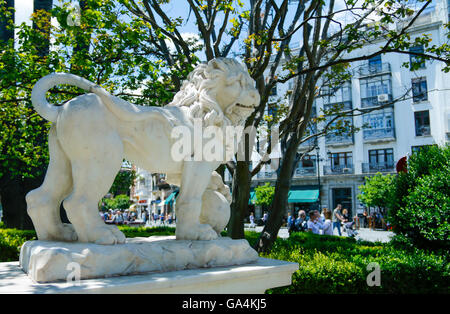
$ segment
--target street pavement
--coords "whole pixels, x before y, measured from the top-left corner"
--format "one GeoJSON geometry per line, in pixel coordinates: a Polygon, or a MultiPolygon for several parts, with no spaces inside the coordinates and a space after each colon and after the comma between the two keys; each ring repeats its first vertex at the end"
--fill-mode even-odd
{"type": "MultiPolygon", "coordinates": [[[[379,230],[374,230],[367,228],[360,228],[357,232],[356,239],[358,239],[373,242],[389,242],[394,233],[389,231],[379,230]]],[[[289,236],[288,230],[286,227],[282,227],[277,235],[281,238],[288,238],[289,236]]],[[[264,229],[261,225],[254,228],[250,228],[247,223],[245,230],[260,232],[264,229]]],[[[339,236],[337,229],[334,229],[334,235],[339,236]]],[[[343,232],[341,227],[342,236],[347,236],[346,232],[343,232]]]]}
{"type": "MultiPolygon", "coordinates": [[[[356,232],[358,233],[355,238],[357,239],[373,242],[389,242],[394,233],[389,231],[379,230],[374,230],[367,228],[361,228],[356,232]]],[[[163,226],[172,227],[176,227],[175,223],[170,225],[167,223],[162,224],[158,221],[159,222],[148,222],[146,226],[149,227],[163,226]]],[[[286,227],[282,227],[279,231],[278,236],[281,238],[288,238],[289,236],[288,230],[286,227]]],[[[252,231],[260,232],[264,229],[261,225],[254,228],[250,228],[249,224],[245,224],[245,230],[252,231]]],[[[347,236],[347,233],[341,228],[342,236],[347,236]]],[[[339,236],[337,229],[334,229],[334,235],[339,236]]]]}

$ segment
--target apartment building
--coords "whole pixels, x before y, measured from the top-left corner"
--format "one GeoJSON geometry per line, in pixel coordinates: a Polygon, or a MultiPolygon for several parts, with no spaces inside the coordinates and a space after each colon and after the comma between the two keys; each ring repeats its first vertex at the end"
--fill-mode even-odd
{"type": "MultiPolygon", "coordinates": [[[[311,150],[305,158],[300,161],[294,173],[292,185],[288,200],[289,206],[288,210],[296,212],[301,209],[334,208],[340,203],[354,215],[362,213],[364,207],[358,200],[359,186],[365,183],[365,176],[371,176],[377,172],[388,173],[396,173],[396,164],[398,160],[427,145],[444,145],[449,142],[450,130],[450,74],[442,72],[442,62],[432,61],[425,61],[418,70],[413,71],[401,65],[415,60],[412,55],[392,53],[378,56],[367,61],[352,64],[352,79],[330,93],[326,86],[321,86],[321,93],[315,102],[315,114],[321,114],[323,109],[340,103],[345,109],[357,108],[372,108],[384,103],[391,103],[395,100],[401,99],[381,110],[377,110],[361,116],[347,117],[349,123],[362,130],[352,134],[331,134],[303,143],[299,148],[299,153],[311,150]]],[[[443,25],[449,21],[450,11],[450,0],[439,0],[432,3],[417,20],[410,30],[411,38],[424,34],[429,34],[433,44],[440,45],[447,41],[443,25]]],[[[276,181],[276,162],[264,167],[252,180],[252,191],[255,186],[276,181]]],[[[272,101],[279,101],[293,87],[288,83],[278,86],[273,92],[272,101]]],[[[357,51],[358,54],[367,55],[375,51],[384,42],[380,41],[357,51]]],[[[254,152],[251,164],[256,165],[260,156],[254,152]]],[[[412,51],[423,51],[423,46],[411,47],[412,51]]],[[[255,208],[255,216],[260,217],[262,213],[260,208],[255,208]]],[[[231,178],[228,172],[224,180],[230,184],[231,178]]],[[[251,201],[255,197],[251,192],[251,201]]]]}

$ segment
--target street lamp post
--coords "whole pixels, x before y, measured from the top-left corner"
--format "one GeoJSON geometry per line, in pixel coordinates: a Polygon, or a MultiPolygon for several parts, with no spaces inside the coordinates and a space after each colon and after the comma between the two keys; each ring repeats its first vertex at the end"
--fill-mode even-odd
{"type": "Polygon", "coordinates": [[[317,143],[316,144],[316,163],[317,167],[318,185],[319,194],[318,196],[319,206],[320,211],[321,209],[321,190],[320,173],[320,160],[319,147],[317,143]]]}

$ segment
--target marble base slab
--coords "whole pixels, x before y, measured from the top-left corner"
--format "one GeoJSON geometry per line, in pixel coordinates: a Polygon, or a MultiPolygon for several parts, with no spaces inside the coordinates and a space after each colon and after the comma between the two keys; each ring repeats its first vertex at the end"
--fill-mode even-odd
{"type": "Polygon", "coordinates": [[[209,268],[223,266],[240,265],[255,262],[258,258],[257,252],[251,248],[246,240],[235,240],[225,237],[210,241],[199,241],[175,240],[174,236],[158,237],[154,236],[147,238],[128,238],[125,244],[121,244],[108,246],[88,243],[77,243],[42,241],[28,241],[22,246],[20,256],[20,265],[24,272],[35,282],[40,283],[110,277],[117,276],[141,274],[151,272],[163,272],[201,268],[209,268]]]}
{"type": "Polygon", "coordinates": [[[193,269],[159,273],[150,273],[146,274],[82,280],[78,282],[38,283],[33,282],[23,271],[17,262],[0,263],[0,294],[42,294],[47,293],[54,294],[87,293],[104,294],[109,293],[158,294],[260,294],[271,288],[290,285],[292,275],[298,268],[298,264],[289,262],[263,258],[259,258],[254,262],[246,265],[193,269]]]}

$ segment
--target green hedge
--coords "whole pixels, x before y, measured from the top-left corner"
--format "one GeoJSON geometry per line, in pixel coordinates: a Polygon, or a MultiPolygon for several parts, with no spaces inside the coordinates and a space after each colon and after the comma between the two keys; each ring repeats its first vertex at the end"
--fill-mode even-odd
{"type": "Polygon", "coordinates": [[[395,233],[401,236],[403,241],[410,241],[413,246],[428,249],[432,248],[436,250],[443,249],[450,250],[450,179],[450,146],[440,147],[432,146],[412,155],[408,160],[408,171],[404,173],[399,173],[393,181],[390,193],[388,219],[392,226],[395,233]]]}
{"type": "MultiPolygon", "coordinates": [[[[37,239],[35,231],[29,230],[7,229],[3,229],[3,225],[0,223],[0,262],[6,262],[19,260],[20,249],[23,243],[30,240],[33,240],[37,239]]],[[[160,236],[165,235],[175,235],[175,228],[169,227],[157,227],[149,228],[139,227],[119,226],[119,229],[124,233],[127,238],[140,237],[146,237],[158,235],[160,236]]]]}
{"type": "MultiPolygon", "coordinates": [[[[268,290],[268,293],[375,293],[449,293],[450,272],[449,259],[449,253],[443,251],[439,254],[417,249],[406,250],[397,248],[392,245],[359,241],[350,238],[330,236],[323,236],[306,233],[295,233],[288,240],[278,239],[275,244],[271,253],[262,256],[299,263],[299,270],[294,273],[292,285],[268,290]],[[367,286],[366,279],[371,270],[367,270],[368,263],[378,263],[381,271],[381,286],[367,286]]],[[[248,234],[249,241],[255,241],[257,234],[248,234]]]]}
{"type": "Polygon", "coordinates": [[[28,230],[6,229],[0,229],[0,262],[4,262],[15,261],[19,260],[20,249],[23,243],[30,240],[36,239],[36,232],[28,230]]]}
{"type": "MultiPolygon", "coordinates": [[[[359,241],[345,237],[315,235],[310,233],[293,233],[289,239],[277,239],[270,254],[261,255],[265,257],[295,262],[300,265],[299,270],[294,273],[292,285],[285,287],[270,289],[267,293],[299,294],[306,293],[412,293],[450,293],[449,283],[450,279],[450,253],[445,250],[438,252],[430,252],[412,247],[408,249],[400,248],[398,242],[387,244],[359,241]],[[381,287],[369,287],[365,281],[368,274],[367,265],[373,262],[379,263],[381,271],[381,287]]],[[[18,261],[21,246],[24,242],[36,238],[35,232],[12,229],[0,229],[0,262],[13,261],[18,261]]],[[[146,237],[154,235],[174,235],[175,228],[166,227],[146,228],[138,228],[122,226],[120,228],[127,237],[146,237]]],[[[254,245],[259,237],[257,232],[246,232],[246,237],[250,244],[254,245]]]]}

